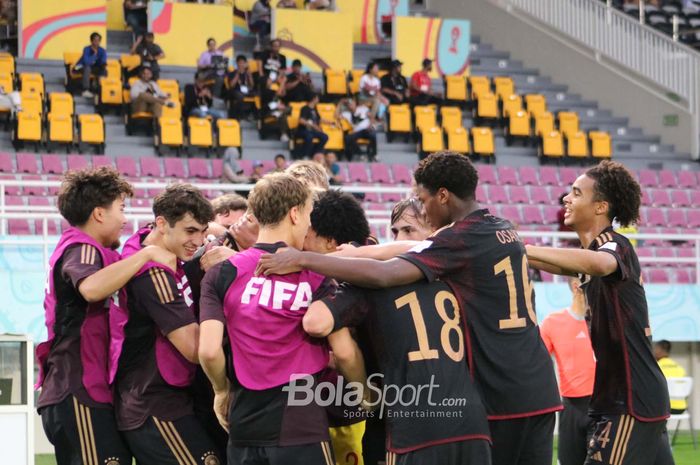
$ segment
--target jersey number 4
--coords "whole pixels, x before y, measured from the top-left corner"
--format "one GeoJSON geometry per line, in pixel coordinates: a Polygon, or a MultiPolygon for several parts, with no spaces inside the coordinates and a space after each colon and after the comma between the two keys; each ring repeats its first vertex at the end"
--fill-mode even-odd
{"type": "MultiPolygon", "coordinates": [[[[516,280],[514,275],[511,257],[509,256],[494,265],[494,275],[497,276],[505,272],[509,296],[509,318],[499,320],[499,329],[508,329],[521,328],[526,326],[526,319],[518,316],[518,291],[516,287],[516,280]]],[[[522,262],[521,273],[523,293],[528,315],[532,322],[536,325],[537,321],[532,301],[533,287],[528,276],[528,265],[527,258],[523,255],[522,262]]]]}
{"type": "MultiPolygon", "coordinates": [[[[435,297],[435,307],[444,324],[441,329],[441,344],[444,352],[455,362],[460,362],[464,357],[464,337],[460,324],[460,311],[456,297],[449,291],[439,291],[435,297]],[[457,333],[458,346],[455,350],[449,337],[452,331],[457,333]],[[446,306],[447,301],[451,303],[455,314],[451,317],[447,314],[446,306]]],[[[418,361],[438,358],[438,350],[430,348],[427,331],[420,304],[416,292],[411,292],[395,300],[397,311],[406,306],[409,307],[417,334],[419,350],[408,352],[408,361],[418,361]]]]}

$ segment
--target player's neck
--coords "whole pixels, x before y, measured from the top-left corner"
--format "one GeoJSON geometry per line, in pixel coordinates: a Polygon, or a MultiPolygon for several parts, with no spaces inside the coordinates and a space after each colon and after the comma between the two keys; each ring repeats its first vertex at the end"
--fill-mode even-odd
{"type": "Polygon", "coordinates": [[[466,201],[460,201],[454,205],[451,214],[452,221],[459,221],[463,220],[468,216],[481,208],[478,202],[474,200],[468,200],[466,201]]]}
{"type": "Polygon", "coordinates": [[[587,249],[594,240],[599,235],[606,229],[611,226],[611,222],[606,217],[602,217],[599,219],[595,220],[589,225],[581,229],[576,229],[579,239],[583,248],[587,249]]]}
{"type": "Polygon", "coordinates": [[[575,316],[579,318],[584,318],[586,313],[586,308],[583,301],[583,298],[576,296],[573,300],[572,304],[570,308],[570,312],[575,316]]]}
{"type": "Polygon", "coordinates": [[[95,226],[95,225],[89,222],[84,225],[76,227],[82,232],[87,235],[100,244],[105,247],[109,247],[110,244],[106,244],[99,232],[95,226]]]}
{"type": "Polygon", "coordinates": [[[162,248],[168,250],[163,239],[163,235],[159,233],[157,229],[153,228],[143,241],[142,244],[144,246],[154,245],[162,248]]]}
{"type": "Polygon", "coordinates": [[[283,242],[291,247],[296,247],[293,230],[285,225],[281,225],[276,227],[261,227],[257,239],[257,243],[272,244],[279,242],[283,242]]]}

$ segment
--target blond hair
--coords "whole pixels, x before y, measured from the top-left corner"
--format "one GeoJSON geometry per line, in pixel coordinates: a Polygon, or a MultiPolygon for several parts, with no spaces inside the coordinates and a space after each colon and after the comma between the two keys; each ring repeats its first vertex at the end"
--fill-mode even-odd
{"type": "Polygon", "coordinates": [[[248,203],[250,210],[261,226],[273,226],[280,223],[293,207],[299,207],[304,206],[311,194],[310,188],[300,180],[287,173],[273,173],[265,176],[256,183],[248,198],[248,203]]]}
{"type": "Polygon", "coordinates": [[[311,161],[296,161],[287,168],[285,172],[300,180],[305,184],[311,188],[316,188],[324,190],[328,190],[330,187],[328,180],[328,175],[324,167],[319,163],[311,161]]]}

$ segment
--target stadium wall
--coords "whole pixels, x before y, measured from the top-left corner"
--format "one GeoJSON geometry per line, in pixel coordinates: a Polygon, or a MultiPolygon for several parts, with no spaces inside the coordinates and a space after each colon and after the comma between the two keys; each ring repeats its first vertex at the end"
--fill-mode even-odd
{"type": "Polygon", "coordinates": [[[442,17],[465,18],[471,21],[473,33],[478,35],[486,42],[493,44],[495,48],[509,51],[514,59],[522,60],[526,67],[538,68],[542,73],[550,76],[557,82],[567,84],[572,92],[580,94],[585,98],[602,102],[604,108],[612,110],[615,115],[629,118],[631,125],[640,127],[646,132],[659,135],[664,143],[675,145],[678,151],[690,153],[692,137],[699,137],[692,132],[692,116],[663,91],[645,82],[630,72],[602,59],[598,60],[593,52],[553,31],[546,30],[545,26],[535,22],[531,24],[509,13],[489,0],[428,0],[428,8],[442,17]],[[672,115],[677,117],[677,126],[664,126],[664,119],[672,115]]]}

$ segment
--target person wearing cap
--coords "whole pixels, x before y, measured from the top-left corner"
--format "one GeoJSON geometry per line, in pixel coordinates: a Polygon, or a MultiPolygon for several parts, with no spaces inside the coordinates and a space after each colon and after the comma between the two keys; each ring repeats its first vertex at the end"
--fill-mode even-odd
{"type": "Polygon", "coordinates": [[[430,73],[432,70],[432,60],[427,58],[422,61],[422,69],[414,73],[411,78],[410,85],[410,99],[411,105],[417,105],[440,104],[441,100],[437,94],[431,90],[432,83],[431,82],[430,73]]]}
{"type": "Polygon", "coordinates": [[[407,101],[409,97],[409,87],[406,79],[402,74],[402,70],[401,68],[403,64],[400,60],[392,60],[390,72],[381,78],[381,93],[389,100],[390,104],[401,104],[407,101]]]}
{"type": "Polygon", "coordinates": [[[251,184],[253,184],[260,180],[265,175],[263,162],[259,161],[255,161],[253,165],[253,171],[251,175],[249,180],[251,184]]]}

